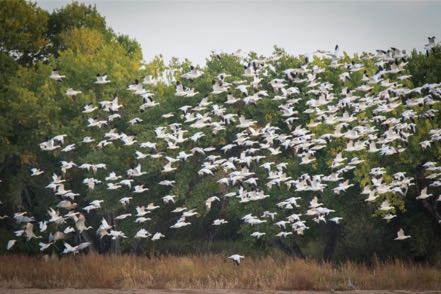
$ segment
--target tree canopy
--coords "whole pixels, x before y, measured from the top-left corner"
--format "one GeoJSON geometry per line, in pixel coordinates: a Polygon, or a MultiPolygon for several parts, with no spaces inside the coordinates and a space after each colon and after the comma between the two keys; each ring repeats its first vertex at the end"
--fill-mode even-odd
{"type": "Polygon", "coordinates": [[[157,254],[239,250],[244,253],[261,254],[276,251],[299,257],[368,260],[374,256],[382,258],[397,257],[434,261],[440,256],[441,213],[439,206],[441,148],[440,144],[441,48],[434,46],[426,52],[405,53],[399,49],[352,55],[324,51],[308,56],[294,56],[276,46],[271,56],[265,57],[252,52],[214,53],[208,57],[204,66],[194,68],[189,60],[173,59],[167,64],[160,55],[147,63],[143,62],[140,45],[128,36],[115,34],[95,7],[73,2],[51,14],[26,1],[4,1],[0,9],[0,59],[2,71],[0,86],[0,202],[0,230],[0,251],[5,251],[9,239],[18,240],[12,250],[39,252],[39,242],[55,244],[49,250],[62,253],[64,241],[70,245],[91,242],[90,249],[101,252],[157,254]],[[156,241],[137,236],[141,229],[166,236],[156,241]],[[394,240],[401,228],[410,238],[399,242],[394,240]],[[27,236],[32,228],[40,239],[27,236]],[[38,224],[45,221],[49,228],[42,230],[38,224]],[[44,149],[54,144],[60,147],[50,151],[44,149]],[[112,229],[103,230],[103,219],[112,229]],[[32,168],[43,171],[36,176],[32,168]]]}

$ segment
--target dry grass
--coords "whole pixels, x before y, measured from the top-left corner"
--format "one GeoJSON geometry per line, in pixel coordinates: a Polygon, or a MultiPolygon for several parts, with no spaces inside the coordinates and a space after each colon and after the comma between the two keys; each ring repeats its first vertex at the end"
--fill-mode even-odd
{"type": "Polygon", "coordinates": [[[240,266],[235,266],[220,255],[212,255],[185,257],[166,256],[149,259],[145,257],[89,255],[73,256],[46,260],[40,257],[16,256],[0,256],[0,287],[21,288],[144,288],[162,289],[183,288],[225,288],[271,290],[346,290],[349,277],[356,288],[365,290],[378,289],[437,290],[441,289],[441,269],[432,267],[399,262],[379,263],[371,267],[349,263],[338,266],[330,264],[284,258],[267,257],[254,259],[248,256],[240,266]]]}

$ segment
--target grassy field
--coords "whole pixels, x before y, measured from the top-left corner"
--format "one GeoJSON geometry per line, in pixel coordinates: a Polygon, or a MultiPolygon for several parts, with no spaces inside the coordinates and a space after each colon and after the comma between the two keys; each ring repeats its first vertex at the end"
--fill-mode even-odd
{"type": "Polygon", "coordinates": [[[266,257],[262,258],[246,258],[240,266],[236,266],[220,255],[177,257],[170,256],[150,258],[131,256],[109,256],[95,255],[69,256],[61,258],[48,259],[16,255],[0,256],[0,288],[132,288],[173,289],[177,288],[200,289],[227,288],[231,289],[280,290],[349,290],[348,283],[349,278],[355,289],[365,290],[376,289],[441,290],[441,269],[428,266],[409,264],[397,261],[385,263],[377,263],[371,266],[348,263],[337,265],[285,258],[266,257]]]}

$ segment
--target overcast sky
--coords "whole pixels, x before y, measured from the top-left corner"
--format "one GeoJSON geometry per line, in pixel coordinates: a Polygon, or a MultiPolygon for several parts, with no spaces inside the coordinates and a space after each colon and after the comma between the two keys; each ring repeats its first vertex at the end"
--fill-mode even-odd
{"type": "MultiPolygon", "coordinates": [[[[142,46],[145,61],[161,53],[167,61],[172,55],[181,58],[188,58],[196,63],[203,63],[212,50],[234,51],[240,48],[247,51],[251,50],[267,55],[271,53],[274,45],[280,46],[293,54],[307,53],[318,49],[331,50],[338,43],[341,49],[350,53],[362,51],[372,51],[387,48],[392,46],[409,50],[415,48],[421,50],[427,42],[427,37],[434,35],[441,39],[441,1],[307,1],[217,1],[211,0],[199,1],[167,0],[133,1],[97,0],[95,1],[79,1],[90,4],[95,4],[99,12],[106,18],[107,24],[117,32],[126,34],[136,39],[142,46]]],[[[37,5],[51,11],[64,5],[70,1],[38,0],[37,5]]]]}

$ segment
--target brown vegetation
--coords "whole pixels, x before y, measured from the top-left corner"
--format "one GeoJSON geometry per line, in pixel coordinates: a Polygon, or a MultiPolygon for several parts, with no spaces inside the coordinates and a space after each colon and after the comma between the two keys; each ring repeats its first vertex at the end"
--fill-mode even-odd
{"type": "Polygon", "coordinates": [[[399,261],[385,263],[379,262],[371,266],[348,263],[338,265],[286,258],[272,257],[255,258],[247,257],[240,266],[236,266],[220,255],[213,255],[182,257],[166,256],[153,258],[130,256],[106,256],[89,254],[81,256],[67,256],[60,259],[22,256],[20,255],[0,256],[0,287],[20,288],[24,287],[35,288],[148,288],[161,289],[184,288],[219,288],[293,290],[348,290],[348,280],[350,280],[356,289],[389,289],[432,290],[441,289],[441,269],[425,265],[410,264],[399,261]]]}

